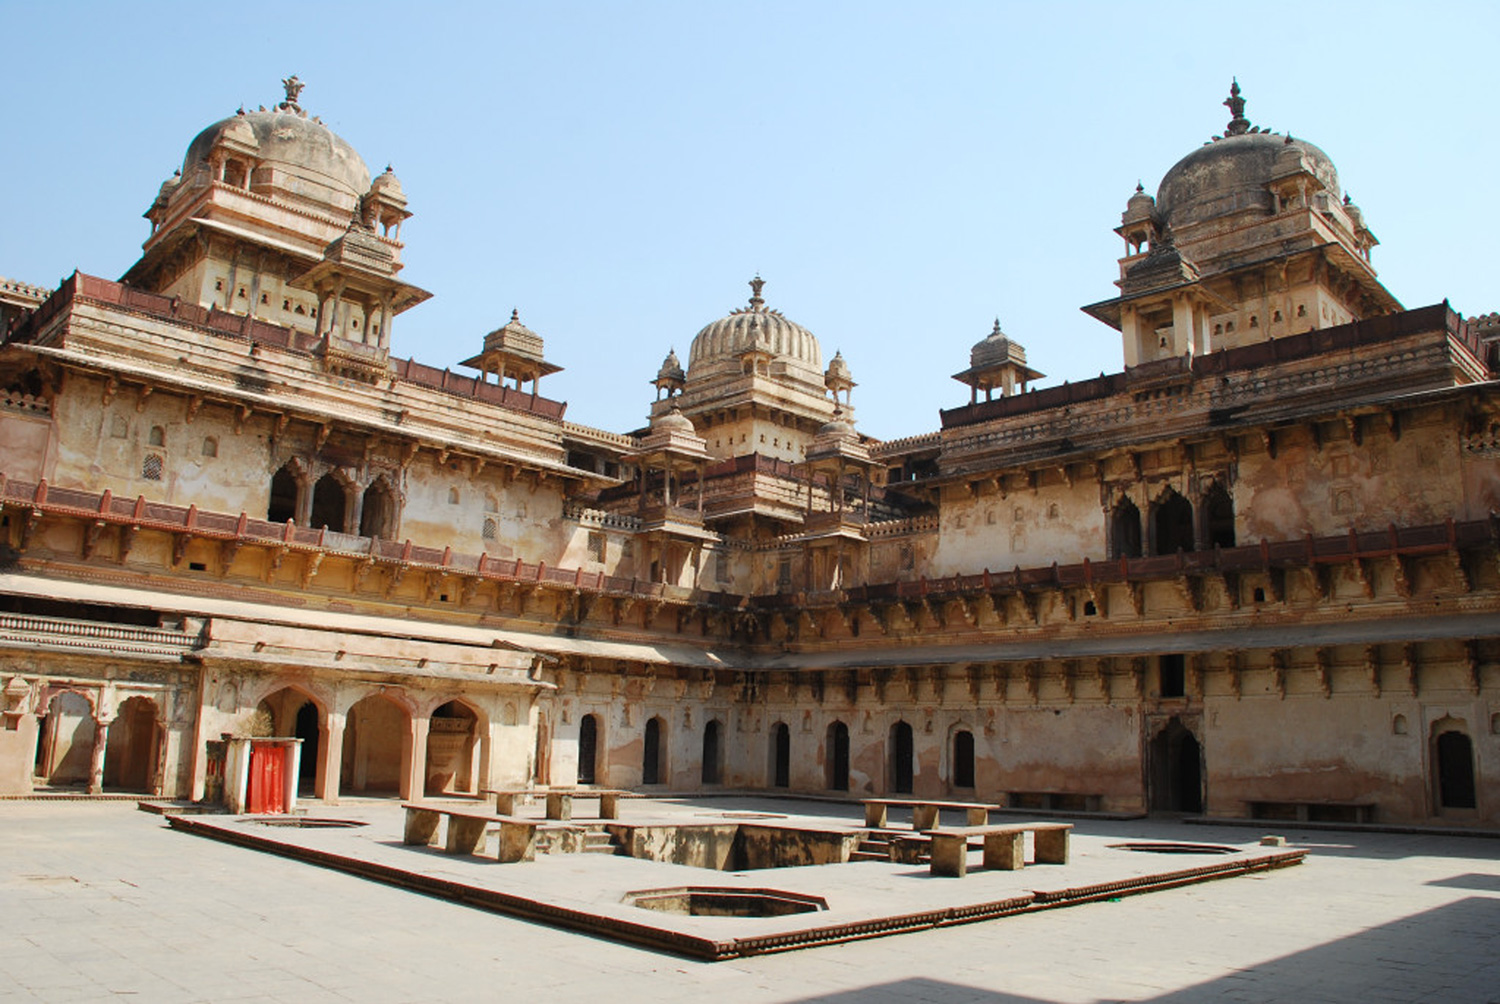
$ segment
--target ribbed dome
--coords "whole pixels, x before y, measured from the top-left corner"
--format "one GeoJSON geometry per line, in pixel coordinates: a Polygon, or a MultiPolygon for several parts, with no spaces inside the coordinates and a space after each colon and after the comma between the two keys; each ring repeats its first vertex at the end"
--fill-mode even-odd
{"type": "Polygon", "coordinates": [[[690,349],[689,367],[730,359],[748,350],[755,349],[799,360],[821,371],[821,350],[816,338],[807,329],[787,319],[778,311],[766,308],[760,294],[764,281],[757,276],[750,284],[754,290],[749,305],[705,326],[693,339],[690,349]]]}
{"type": "Polygon", "coordinates": [[[184,177],[191,177],[195,169],[206,164],[213,149],[222,143],[253,156],[259,164],[280,167],[289,174],[313,180],[358,199],[370,189],[371,178],[368,168],[353,147],[316,119],[310,118],[290,99],[272,110],[244,111],[206,127],[190,144],[184,159],[182,173],[184,177]]]}
{"type": "Polygon", "coordinates": [[[1254,127],[1243,116],[1243,103],[1236,83],[1227,102],[1235,114],[1222,137],[1218,137],[1183,158],[1165,174],[1157,192],[1155,212],[1170,228],[1196,223],[1246,208],[1271,206],[1272,195],[1267,188],[1272,179],[1289,174],[1288,167],[1306,169],[1320,180],[1331,199],[1338,196],[1338,176],[1330,157],[1315,145],[1254,127]]]}

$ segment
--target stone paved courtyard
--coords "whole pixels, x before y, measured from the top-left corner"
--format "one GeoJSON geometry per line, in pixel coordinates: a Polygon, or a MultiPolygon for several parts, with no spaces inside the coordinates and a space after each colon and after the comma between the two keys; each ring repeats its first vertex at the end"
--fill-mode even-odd
{"type": "MultiPolygon", "coordinates": [[[[1007,920],[720,963],[699,963],[503,917],[295,862],[177,833],[130,803],[0,802],[6,861],[0,886],[0,1000],[361,1001],[491,1000],[523,994],[545,1001],[812,1001],[1500,1001],[1500,842],[1475,838],[1310,831],[1288,832],[1293,842],[1313,850],[1305,866],[1007,920]]],[[[1079,824],[1080,834],[1244,843],[1255,831],[1142,821],[1079,824]]],[[[770,811],[807,811],[800,803],[761,802],[770,811]]],[[[378,806],[398,833],[399,809],[378,806]]]]}

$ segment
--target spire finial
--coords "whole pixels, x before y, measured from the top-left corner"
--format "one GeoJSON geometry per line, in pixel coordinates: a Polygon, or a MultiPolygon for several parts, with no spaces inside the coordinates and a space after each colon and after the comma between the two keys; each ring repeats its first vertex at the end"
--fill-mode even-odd
{"type": "Polygon", "coordinates": [[[285,100],[277,107],[281,110],[288,110],[296,112],[302,111],[297,101],[305,84],[294,74],[281,81],[285,89],[285,100]]]}
{"type": "Polygon", "coordinates": [[[1225,136],[1242,135],[1249,131],[1250,123],[1244,116],[1245,99],[1241,97],[1241,90],[1237,82],[1237,78],[1232,78],[1232,84],[1229,97],[1222,103],[1231,110],[1233,117],[1226,127],[1225,136]]]}
{"type": "Polygon", "coordinates": [[[1143,184],[1139,179],[1135,190],[1137,194],[1144,194],[1144,189],[1143,184]]]}
{"type": "Polygon", "coordinates": [[[994,323],[992,334],[997,335],[1002,334],[1001,324],[996,316],[994,323]]]}
{"type": "Polygon", "coordinates": [[[510,320],[514,323],[519,323],[518,308],[513,307],[512,314],[510,320]]]}
{"type": "Polygon", "coordinates": [[[752,296],[750,300],[750,304],[752,308],[760,308],[765,303],[760,293],[765,283],[758,273],[748,282],[752,289],[752,296]]]}

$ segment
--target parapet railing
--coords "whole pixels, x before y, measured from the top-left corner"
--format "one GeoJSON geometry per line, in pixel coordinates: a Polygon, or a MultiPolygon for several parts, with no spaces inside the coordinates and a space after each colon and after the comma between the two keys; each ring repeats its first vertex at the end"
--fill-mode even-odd
{"type": "MultiPolygon", "coordinates": [[[[205,307],[75,271],[13,332],[12,341],[26,342],[51,319],[79,298],[201,328],[215,335],[271,346],[307,355],[313,354],[322,342],[318,337],[278,324],[222,310],[215,306],[205,307]]],[[[419,363],[412,359],[390,359],[392,373],[397,379],[457,396],[561,421],[568,404],[489,382],[480,377],[471,377],[419,363]]]]}
{"type": "MultiPolygon", "coordinates": [[[[100,527],[106,524],[307,552],[330,553],[361,560],[510,583],[550,585],[574,590],[733,609],[752,605],[761,610],[806,606],[807,594],[786,592],[751,597],[534,563],[375,538],[365,538],[282,523],[155,502],[50,486],[44,481],[10,480],[0,473],[0,508],[86,520],[100,527]]],[[[1369,530],[1351,529],[1342,534],[1297,538],[1165,555],[1062,564],[868,584],[816,595],[836,597],[838,603],[864,604],[983,593],[1021,593],[1299,568],[1310,568],[1384,558],[1413,558],[1500,546],[1500,516],[1484,519],[1369,530]]]]}

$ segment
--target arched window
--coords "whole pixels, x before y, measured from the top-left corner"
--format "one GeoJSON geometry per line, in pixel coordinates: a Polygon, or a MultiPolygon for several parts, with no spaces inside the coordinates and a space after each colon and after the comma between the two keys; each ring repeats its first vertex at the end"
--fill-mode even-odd
{"type": "Polygon", "coordinates": [[[276,523],[283,523],[296,517],[299,492],[299,484],[290,467],[285,465],[272,476],[266,521],[276,523]]]}
{"type": "Polygon", "coordinates": [[[595,784],[597,777],[596,763],[597,759],[597,735],[598,725],[596,716],[592,714],[584,715],[580,723],[578,743],[578,783],[583,784],[595,784]]]}
{"type": "Polygon", "coordinates": [[[826,762],[827,788],[837,791],[849,791],[849,729],[842,721],[835,721],[828,726],[826,741],[826,762]]]}
{"type": "Polygon", "coordinates": [[[967,730],[960,730],[954,734],[952,758],[952,785],[958,788],[975,788],[974,740],[973,733],[967,730]]]}
{"type": "Polygon", "coordinates": [[[1152,553],[1158,555],[1171,555],[1179,551],[1190,552],[1195,550],[1192,506],[1183,496],[1169,489],[1166,495],[1154,506],[1152,553]]]}
{"type": "Polygon", "coordinates": [[[721,751],[720,724],[715,720],[711,719],[704,725],[701,768],[701,782],[706,785],[720,783],[721,775],[720,755],[721,751]]]}
{"type": "Polygon", "coordinates": [[[361,536],[389,538],[394,536],[395,526],[395,502],[391,490],[383,479],[378,479],[367,488],[363,497],[359,532],[361,536]]]}
{"type": "Polygon", "coordinates": [[[913,789],[914,772],[913,767],[913,734],[911,725],[901,720],[893,725],[890,732],[890,786],[893,793],[911,793],[913,789]]]}
{"type": "Polygon", "coordinates": [[[772,765],[773,787],[786,788],[790,786],[790,730],[786,723],[777,723],[772,732],[772,765]]]}
{"type": "Polygon", "coordinates": [[[1114,509],[1111,520],[1110,554],[1111,558],[1139,558],[1142,554],[1142,545],[1141,518],[1139,509],[1129,498],[1121,500],[1114,509]]]}
{"type": "Polygon", "coordinates": [[[348,506],[346,493],[343,485],[331,474],[326,474],[315,484],[313,492],[310,526],[314,529],[326,528],[338,532],[344,531],[348,506]]]}
{"type": "Polygon", "coordinates": [[[1207,536],[1206,542],[1209,547],[1229,548],[1236,546],[1234,505],[1232,498],[1221,484],[1215,482],[1204,497],[1203,508],[1204,520],[1207,536]]]}
{"type": "Polygon", "coordinates": [[[660,784],[665,775],[664,762],[664,752],[665,748],[662,721],[658,716],[646,721],[643,746],[642,784],[660,784]]]}

